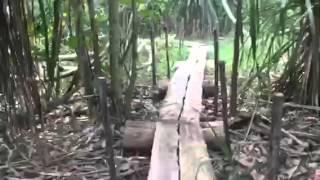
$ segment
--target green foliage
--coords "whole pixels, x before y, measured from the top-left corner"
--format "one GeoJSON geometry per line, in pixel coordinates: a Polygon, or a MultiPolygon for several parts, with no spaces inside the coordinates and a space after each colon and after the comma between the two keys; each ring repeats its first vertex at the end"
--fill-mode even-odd
{"type": "MultiPolygon", "coordinates": [[[[179,41],[175,40],[171,40],[169,43],[169,52],[170,64],[171,74],[173,73],[174,69],[174,68],[179,62],[184,61],[188,58],[189,52],[187,47],[186,46],[182,46],[180,50],[179,45],[179,41]]],[[[158,52],[157,56],[159,57],[158,68],[158,74],[163,80],[166,76],[167,71],[166,52],[164,39],[160,39],[162,40],[157,43],[158,44],[157,49],[158,47],[158,52]]]]}
{"type": "Polygon", "coordinates": [[[283,92],[289,98],[299,99],[303,103],[310,103],[314,105],[318,105],[320,89],[317,82],[319,75],[319,53],[317,49],[319,49],[319,26],[315,26],[315,22],[319,22],[319,5],[313,1],[300,1],[296,0],[290,1],[272,1],[264,0],[260,1],[250,0],[247,5],[248,8],[244,9],[246,16],[244,20],[245,27],[250,29],[249,35],[243,45],[242,58],[242,62],[251,66],[250,73],[252,79],[258,77],[259,81],[271,90],[275,90],[283,92]],[[271,72],[275,72],[281,77],[274,82],[275,89],[272,89],[270,76],[271,72]],[[281,67],[279,72],[279,66],[281,67]]]}
{"type": "MultiPolygon", "coordinates": [[[[245,73],[253,77],[261,77],[273,71],[279,73],[287,68],[283,63],[279,65],[279,63],[284,56],[292,57],[297,56],[293,59],[299,59],[300,55],[294,52],[300,47],[296,43],[299,39],[302,29],[301,25],[302,19],[310,20],[310,23],[304,24],[312,29],[304,30],[310,32],[312,36],[316,36],[314,22],[318,22],[313,15],[314,6],[313,1],[308,1],[307,8],[305,3],[297,0],[287,1],[250,0],[244,1],[243,16],[243,28],[248,30],[248,34],[244,34],[242,47],[240,67],[240,72],[245,73]]],[[[161,31],[161,20],[165,17],[169,17],[176,20],[176,24],[185,19],[184,29],[187,31],[193,28],[192,20],[201,20],[197,26],[202,32],[219,25],[220,36],[225,36],[220,42],[220,58],[226,62],[226,68],[227,72],[231,70],[231,65],[233,54],[233,38],[228,35],[234,25],[228,14],[234,13],[236,4],[231,0],[218,1],[214,0],[147,0],[136,0],[139,19],[139,34],[140,38],[144,38],[149,37],[149,30],[150,22],[156,23],[156,35],[161,31]],[[228,13],[223,3],[228,4],[229,8],[228,13]]],[[[39,0],[34,2],[34,28],[30,27],[30,31],[34,31],[36,42],[33,46],[33,53],[43,59],[47,61],[50,56],[52,49],[51,41],[54,35],[54,1],[39,0]]],[[[108,27],[108,17],[106,1],[96,0],[95,17],[99,31],[99,43],[104,71],[108,72],[108,27]]],[[[75,25],[74,22],[73,7],[70,13],[66,7],[69,2],[65,1],[61,6],[62,22],[63,30],[62,28],[61,53],[73,53],[77,43],[76,38],[70,31],[74,30],[75,25]],[[71,24],[67,21],[70,16],[71,24]]],[[[122,40],[121,51],[123,52],[127,46],[130,35],[130,12],[131,0],[119,0],[122,6],[120,10],[123,14],[121,36],[122,40]]],[[[186,58],[188,49],[184,46],[180,50],[178,40],[169,39],[171,69],[180,61],[186,58]]],[[[166,64],[164,39],[160,38],[156,43],[156,56],[158,64],[158,75],[163,78],[166,73],[166,64]]],[[[83,12],[82,20],[84,27],[83,31],[84,33],[86,46],[92,51],[92,39],[90,35],[89,17],[87,12],[83,12]]],[[[317,54],[315,49],[318,45],[314,43],[309,45],[314,47],[309,51],[314,53],[313,56],[317,54]]],[[[302,75],[296,77],[300,79],[305,79],[304,86],[308,85],[307,80],[311,73],[307,73],[308,77],[301,78],[302,75]]],[[[213,60],[213,46],[209,50],[209,58],[213,60]]],[[[86,3],[84,3],[84,9],[88,9],[86,3]]],[[[211,41],[205,43],[214,44],[211,41]]],[[[50,77],[51,80],[56,77],[50,77]]]]}
{"type": "MultiPolygon", "coordinates": [[[[181,48],[179,48],[179,40],[173,39],[174,38],[169,38],[169,52],[170,64],[171,72],[173,73],[174,71],[176,66],[181,62],[186,60],[189,54],[188,46],[184,45],[183,44],[181,48]]],[[[167,71],[166,53],[165,44],[165,39],[163,38],[157,38],[155,39],[156,47],[156,53],[157,71],[157,75],[159,79],[165,79],[167,71]]],[[[147,64],[147,67],[145,67],[141,70],[138,73],[138,79],[139,83],[150,83],[151,79],[151,64],[148,64],[148,61],[150,61],[150,52],[147,50],[140,50],[139,55],[139,66],[143,66],[143,65],[147,64]]],[[[150,43],[148,39],[140,39],[140,44],[145,44],[146,48],[150,47],[150,43]]]]}
{"type": "MultiPolygon", "coordinates": [[[[176,17],[177,22],[184,22],[183,28],[189,33],[194,28],[200,29],[202,34],[209,32],[213,28],[219,27],[221,34],[225,34],[229,33],[232,28],[232,22],[225,11],[222,1],[210,0],[191,0],[187,1],[183,0],[175,0],[169,2],[168,6],[170,10],[169,14],[176,17]],[[200,22],[198,25],[193,24],[194,19],[200,22]]],[[[229,6],[233,7],[233,1],[228,1],[229,6]]]]}
{"type": "Polygon", "coordinates": [[[102,26],[103,24],[106,25],[108,20],[108,17],[105,13],[103,8],[99,7],[98,9],[97,7],[96,14],[95,18],[97,22],[98,23],[102,26]]]}
{"type": "Polygon", "coordinates": [[[68,45],[71,49],[75,49],[77,46],[77,37],[73,36],[70,36],[68,39],[68,45]]]}
{"type": "MultiPolygon", "coordinates": [[[[231,37],[226,37],[223,39],[219,40],[220,52],[220,59],[225,61],[226,63],[226,68],[229,69],[231,69],[228,67],[230,67],[232,63],[233,53],[233,38],[231,37]]],[[[213,61],[214,59],[214,50],[213,46],[210,46],[208,53],[208,58],[213,61]]],[[[206,42],[209,44],[213,44],[213,40],[212,42],[206,42]]]]}
{"type": "Polygon", "coordinates": [[[163,0],[151,0],[153,1],[148,1],[145,3],[140,3],[138,10],[140,16],[144,17],[145,18],[149,18],[154,20],[157,19],[161,18],[162,14],[163,16],[162,12],[165,11],[165,6],[166,8],[167,1],[163,0]]]}

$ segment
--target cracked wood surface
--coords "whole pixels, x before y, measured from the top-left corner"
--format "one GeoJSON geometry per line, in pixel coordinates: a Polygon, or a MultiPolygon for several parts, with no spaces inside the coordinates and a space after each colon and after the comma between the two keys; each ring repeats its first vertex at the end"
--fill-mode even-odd
{"type": "Polygon", "coordinates": [[[152,151],[151,163],[149,171],[148,180],[193,180],[197,179],[202,180],[215,180],[215,178],[212,165],[207,152],[207,147],[203,139],[199,121],[202,104],[202,84],[204,76],[204,70],[206,62],[207,50],[207,46],[196,45],[192,47],[192,49],[188,59],[184,64],[180,66],[171,79],[166,97],[160,110],[160,120],[156,124],[156,128],[152,151]],[[164,121],[177,121],[183,104],[184,105],[180,120],[191,122],[187,124],[183,123],[179,124],[175,123],[161,123],[164,121]],[[179,126],[179,133],[177,129],[179,126]],[[184,103],[182,102],[185,97],[184,103]]]}

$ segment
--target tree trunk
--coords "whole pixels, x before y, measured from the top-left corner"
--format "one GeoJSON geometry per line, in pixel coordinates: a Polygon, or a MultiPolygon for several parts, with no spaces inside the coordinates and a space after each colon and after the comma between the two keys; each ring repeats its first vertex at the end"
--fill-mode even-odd
{"type": "MultiPolygon", "coordinates": [[[[60,93],[60,72],[58,67],[57,69],[57,65],[59,65],[59,60],[58,56],[60,51],[60,44],[62,33],[62,23],[60,10],[62,2],[59,0],[55,0],[54,3],[54,20],[53,29],[52,44],[52,48],[51,55],[48,65],[50,64],[50,67],[49,65],[48,70],[52,71],[53,73],[56,68],[58,80],[56,82],[56,95],[58,96],[60,93]]],[[[53,78],[51,84],[49,85],[53,87],[54,83],[53,78]]],[[[49,90],[50,91],[51,88],[50,86],[49,90]]],[[[53,76],[54,78],[54,73],[53,76]]]]}
{"type": "Polygon", "coordinates": [[[232,155],[231,147],[231,143],[229,129],[228,120],[228,116],[227,103],[228,105],[227,94],[226,78],[225,71],[225,63],[224,61],[220,61],[219,63],[220,81],[222,101],[222,105],[223,107],[222,111],[223,121],[223,125],[225,136],[225,143],[228,154],[226,157],[231,159],[232,155]]]}
{"type": "MultiPolygon", "coordinates": [[[[93,94],[93,85],[92,83],[93,79],[93,75],[91,69],[90,60],[87,49],[86,50],[85,39],[82,29],[83,29],[82,22],[82,5],[81,0],[78,0],[76,4],[75,3],[76,9],[76,18],[77,16],[76,23],[76,27],[77,45],[76,52],[79,59],[80,78],[82,84],[85,88],[85,95],[89,95],[93,94]]],[[[88,106],[89,114],[91,117],[94,113],[93,106],[94,108],[94,103],[92,98],[90,100],[89,98],[88,106]]]]}
{"type": "Polygon", "coordinates": [[[214,65],[215,63],[214,75],[215,79],[214,80],[214,89],[215,87],[214,94],[214,115],[217,116],[218,112],[218,107],[219,89],[218,83],[219,79],[219,40],[218,29],[216,29],[213,31],[214,43],[214,65]]]}
{"type": "MultiPolygon", "coordinates": [[[[0,4],[0,20],[1,24],[0,33],[0,62],[1,66],[0,71],[0,75],[1,79],[0,84],[0,92],[5,94],[5,100],[8,104],[8,107],[5,107],[5,111],[7,111],[11,120],[11,125],[15,127],[11,130],[15,130],[21,121],[18,121],[16,117],[16,110],[22,111],[32,115],[37,113],[41,118],[41,106],[40,99],[36,82],[34,78],[34,63],[30,48],[29,36],[27,30],[28,24],[26,17],[26,10],[23,1],[13,0],[11,1],[2,1],[0,4]],[[20,106],[16,106],[17,102],[20,106]]],[[[33,118],[22,119],[22,123],[27,125],[33,124],[33,118]]]]}
{"type": "Polygon", "coordinates": [[[170,68],[171,70],[170,66],[169,51],[168,38],[168,34],[169,30],[168,29],[168,25],[166,24],[164,28],[165,34],[165,41],[166,53],[167,69],[167,77],[169,80],[171,76],[170,73],[170,68]]]}
{"type": "Polygon", "coordinates": [[[121,94],[122,96],[121,85],[121,77],[119,60],[120,58],[120,34],[119,13],[119,0],[109,0],[109,34],[110,40],[109,38],[110,44],[109,42],[110,62],[111,86],[111,90],[114,107],[116,111],[117,117],[121,119],[119,111],[122,105],[121,98],[122,100],[121,94]]]}
{"type": "MultiPolygon", "coordinates": [[[[43,0],[40,0],[38,1],[40,10],[40,15],[42,22],[42,23],[44,30],[45,46],[45,53],[47,60],[49,59],[49,46],[48,31],[48,27],[45,13],[45,9],[43,0]]],[[[52,80],[54,76],[53,77],[53,72],[52,72],[48,69],[49,65],[47,64],[47,73],[50,80],[52,81],[52,80]]],[[[49,62],[47,61],[48,64],[49,62]]]]}
{"type": "Polygon", "coordinates": [[[69,36],[71,37],[73,36],[72,23],[72,17],[71,19],[72,13],[71,15],[72,11],[72,2],[70,1],[68,1],[68,7],[67,12],[68,10],[67,24],[69,32],[69,36]]]}
{"type": "Polygon", "coordinates": [[[156,71],[156,66],[155,53],[155,49],[154,34],[154,25],[152,21],[150,21],[150,35],[152,56],[152,79],[153,87],[156,87],[157,82],[156,71]]]}
{"type": "Polygon", "coordinates": [[[95,16],[95,14],[94,9],[95,9],[93,0],[88,0],[88,8],[90,19],[90,23],[92,36],[93,48],[94,56],[94,60],[93,65],[95,74],[97,75],[101,75],[101,63],[99,55],[100,54],[99,49],[98,29],[97,28],[94,16],[95,16]]]}
{"type": "Polygon", "coordinates": [[[113,135],[112,126],[111,128],[112,123],[110,120],[108,111],[107,100],[107,88],[106,79],[103,77],[99,77],[97,81],[99,85],[99,89],[100,113],[100,118],[101,118],[104,129],[104,133],[106,146],[106,151],[108,154],[108,161],[110,177],[111,180],[115,180],[117,179],[115,163],[114,157],[113,144],[113,135]]]}
{"type": "Polygon", "coordinates": [[[136,65],[138,58],[137,46],[138,34],[137,22],[136,11],[136,4],[135,0],[132,0],[132,19],[133,17],[132,26],[132,56],[131,69],[131,73],[130,80],[128,88],[126,92],[125,102],[126,108],[126,116],[128,116],[131,110],[131,106],[132,98],[134,90],[135,83],[137,78],[137,65],[136,65]]]}
{"type": "Polygon", "coordinates": [[[242,0],[238,0],[237,9],[237,17],[235,33],[234,46],[234,55],[232,67],[232,72],[231,87],[230,106],[230,112],[231,116],[235,116],[237,112],[237,84],[238,74],[239,58],[240,52],[239,54],[240,39],[242,28],[242,0]]]}

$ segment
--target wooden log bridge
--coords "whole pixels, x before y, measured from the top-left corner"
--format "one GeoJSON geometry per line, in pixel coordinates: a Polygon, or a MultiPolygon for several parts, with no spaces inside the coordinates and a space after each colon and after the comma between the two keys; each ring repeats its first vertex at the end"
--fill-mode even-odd
{"type": "Polygon", "coordinates": [[[204,71],[206,62],[207,50],[207,46],[196,45],[192,47],[188,60],[176,71],[170,82],[166,96],[161,106],[160,113],[160,120],[156,123],[156,127],[152,150],[151,163],[148,176],[148,180],[216,180],[211,162],[209,158],[206,145],[202,133],[199,120],[202,104],[202,84],[204,77],[204,71]]]}

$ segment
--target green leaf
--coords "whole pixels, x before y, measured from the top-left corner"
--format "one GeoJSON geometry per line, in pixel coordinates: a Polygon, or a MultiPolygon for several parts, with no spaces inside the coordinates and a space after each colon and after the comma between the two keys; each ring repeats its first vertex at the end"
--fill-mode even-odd
{"type": "Polygon", "coordinates": [[[141,16],[142,15],[144,17],[152,17],[152,12],[150,10],[146,9],[142,10],[139,12],[141,16]]]}
{"type": "Polygon", "coordinates": [[[106,15],[100,14],[96,16],[96,21],[100,23],[103,22],[107,21],[107,19],[108,19],[106,15]]]}
{"type": "Polygon", "coordinates": [[[124,5],[130,5],[131,4],[131,0],[121,0],[120,3],[124,5]]]}
{"type": "Polygon", "coordinates": [[[68,39],[68,44],[71,49],[76,49],[77,47],[77,37],[73,36],[68,39]]]}

